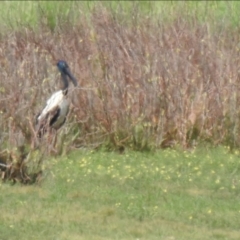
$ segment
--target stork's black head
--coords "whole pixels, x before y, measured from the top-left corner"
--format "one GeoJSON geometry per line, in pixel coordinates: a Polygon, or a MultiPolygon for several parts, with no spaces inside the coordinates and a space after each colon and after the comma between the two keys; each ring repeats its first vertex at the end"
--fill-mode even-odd
{"type": "MultiPolygon", "coordinates": [[[[57,66],[63,77],[64,81],[66,80],[66,76],[68,76],[73,83],[75,87],[76,85],[77,87],[77,82],[75,78],[72,74],[69,68],[67,63],[63,60],[59,60],[61,61],[58,61],[57,66]]],[[[66,82],[65,85],[66,83],[68,87],[68,85],[66,82]]]]}

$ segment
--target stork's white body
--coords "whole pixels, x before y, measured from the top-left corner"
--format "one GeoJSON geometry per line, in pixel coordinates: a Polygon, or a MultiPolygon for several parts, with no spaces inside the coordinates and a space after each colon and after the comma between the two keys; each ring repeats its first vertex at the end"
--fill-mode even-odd
{"type": "Polygon", "coordinates": [[[62,60],[58,61],[57,66],[61,74],[61,78],[63,83],[63,89],[57,92],[55,92],[47,102],[46,105],[42,111],[37,117],[36,121],[37,125],[37,134],[41,139],[41,136],[51,128],[57,129],[61,127],[64,123],[66,119],[67,114],[68,114],[70,102],[67,96],[68,90],[68,78],[71,80],[74,86],[77,86],[77,82],[73,75],[72,75],[70,70],[66,62],[62,60]]]}
{"type": "MultiPolygon", "coordinates": [[[[46,119],[48,114],[52,112],[60,111],[58,114],[57,120],[50,126],[56,129],[60,127],[64,122],[69,110],[69,107],[70,103],[66,95],[64,95],[62,90],[60,90],[52,95],[50,99],[48,99],[45,107],[37,118],[38,122],[40,122],[45,119],[46,119]]],[[[51,116],[50,118],[53,117],[55,116],[51,116]]]]}

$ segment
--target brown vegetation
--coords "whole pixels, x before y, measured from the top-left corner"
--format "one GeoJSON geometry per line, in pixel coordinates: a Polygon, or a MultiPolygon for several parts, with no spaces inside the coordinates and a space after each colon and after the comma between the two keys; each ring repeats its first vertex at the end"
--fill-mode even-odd
{"type": "Polygon", "coordinates": [[[0,62],[1,66],[0,77],[0,139],[2,147],[10,147],[33,143],[35,138],[34,129],[35,117],[45,102],[54,91],[58,89],[60,83],[56,68],[56,61],[61,58],[67,61],[78,80],[80,87],[71,94],[73,104],[66,124],[58,133],[59,137],[57,148],[59,153],[72,147],[88,146],[95,147],[104,145],[108,147],[122,149],[126,146],[135,149],[150,149],[169,146],[178,144],[184,147],[189,147],[200,141],[210,141],[214,144],[227,144],[235,147],[239,145],[239,116],[240,112],[239,95],[239,33],[224,28],[211,30],[207,24],[201,24],[193,19],[185,20],[177,16],[173,23],[166,24],[155,21],[143,16],[137,11],[133,11],[132,18],[126,20],[121,17],[121,12],[115,15],[103,8],[99,8],[92,12],[90,21],[82,16],[76,25],[72,26],[68,23],[62,23],[54,29],[50,29],[46,23],[42,24],[38,32],[28,28],[15,32],[11,32],[0,39],[0,62]]]}

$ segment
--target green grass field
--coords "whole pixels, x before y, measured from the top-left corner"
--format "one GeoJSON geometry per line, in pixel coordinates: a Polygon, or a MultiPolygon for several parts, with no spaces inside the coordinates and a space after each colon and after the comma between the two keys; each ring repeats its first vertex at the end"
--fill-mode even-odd
{"type": "Polygon", "coordinates": [[[193,239],[228,239],[240,239],[239,227],[240,223],[239,180],[240,167],[239,152],[230,154],[226,148],[218,148],[210,150],[206,148],[199,149],[191,152],[186,151],[166,150],[151,153],[127,152],[121,155],[116,153],[102,152],[78,151],[72,152],[69,156],[47,161],[44,179],[39,186],[24,186],[4,184],[0,184],[0,222],[0,239],[69,239],[193,239]]]}
{"type": "Polygon", "coordinates": [[[59,2],[53,1],[43,1],[39,2],[29,1],[2,1],[0,4],[0,28],[9,30],[18,29],[22,27],[31,27],[37,29],[40,22],[45,21],[53,28],[58,25],[60,21],[71,21],[74,25],[82,15],[89,15],[94,8],[99,8],[100,6],[104,6],[116,12],[123,11],[126,17],[132,18],[132,8],[140,10],[145,16],[157,17],[155,18],[161,21],[173,21],[180,13],[182,17],[195,17],[201,22],[206,22],[211,25],[221,24],[221,22],[229,26],[238,26],[239,20],[239,15],[238,11],[240,3],[237,1],[213,1],[209,2],[205,1],[156,1],[108,1],[100,3],[97,1],[63,1],[59,2]]]}

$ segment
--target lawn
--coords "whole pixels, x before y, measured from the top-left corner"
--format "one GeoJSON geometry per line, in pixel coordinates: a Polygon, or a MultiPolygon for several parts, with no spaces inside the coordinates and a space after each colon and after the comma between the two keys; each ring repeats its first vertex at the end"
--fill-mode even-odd
{"type": "Polygon", "coordinates": [[[239,227],[240,223],[239,180],[240,165],[239,158],[239,152],[229,153],[228,149],[221,147],[209,150],[203,147],[193,151],[163,150],[152,153],[127,151],[123,154],[108,152],[97,152],[81,150],[72,152],[68,157],[54,158],[47,160],[45,164],[45,174],[39,185],[27,186],[0,184],[0,222],[0,239],[50,239],[173,239],[240,239],[239,227]]]}

